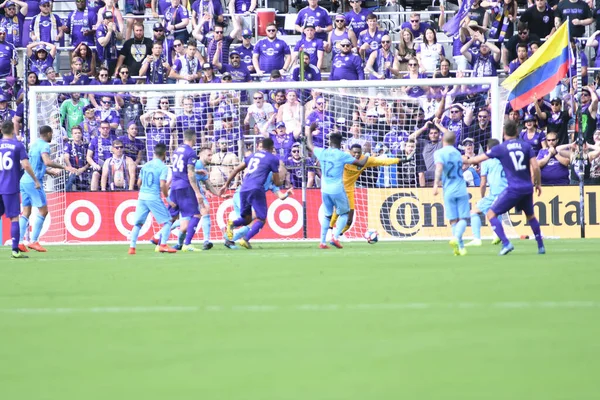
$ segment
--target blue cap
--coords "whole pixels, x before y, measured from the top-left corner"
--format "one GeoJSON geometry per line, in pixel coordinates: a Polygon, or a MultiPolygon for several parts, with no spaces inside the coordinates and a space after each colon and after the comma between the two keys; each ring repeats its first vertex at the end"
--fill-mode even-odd
{"type": "Polygon", "coordinates": [[[15,3],[11,1],[9,1],[5,4],[5,8],[7,8],[11,6],[15,6],[15,3]]]}
{"type": "Polygon", "coordinates": [[[526,114],[524,118],[524,122],[533,121],[535,121],[536,120],[534,115],[530,114],[526,114]]]}
{"type": "Polygon", "coordinates": [[[285,127],[286,126],[284,122],[282,121],[281,121],[277,123],[275,127],[277,129],[283,127],[285,127]]]}
{"type": "Polygon", "coordinates": [[[39,44],[41,45],[36,46],[34,50],[36,51],[34,52],[42,51],[42,50],[47,52],[46,48],[44,44],[39,44]]]}
{"type": "Polygon", "coordinates": [[[233,119],[233,115],[229,112],[225,112],[224,114],[223,112],[222,119],[233,119]]]}
{"type": "Polygon", "coordinates": [[[242,32],[242,37],[248,36],[252,37],[253,36],[253,32],[249,29],[244,29],[242,32]]]}

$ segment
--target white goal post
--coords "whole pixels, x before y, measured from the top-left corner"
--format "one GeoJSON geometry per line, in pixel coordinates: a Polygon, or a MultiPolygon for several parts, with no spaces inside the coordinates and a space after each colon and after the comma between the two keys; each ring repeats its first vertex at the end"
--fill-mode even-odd
{"type": "MultiPolygon", "coordinates": [[[[238,98],[241,91],[250,92],[249,101],[251,105],[253,93],[261,92],[272,97],[277,90],[294,91],[303,97],[313,90],[318,91],[332,126],[325,127],[311,122],[305,107],[299,107],[300,115],[291,115],[299,121],[301,157],[308,155],[302,141],[302,133],[309,129],[341,132],[347,147],[352,143],[363,143],[360,135],[353,136],[353,125],[367,126],[369,109],[380,113],[377,118],[382,129],[402,131],[403,139],[398,139],[398,148],[391,150],[383,139],[388,131],[380,131],[377,139],[373,139],[372,146],[363,146],[363,151],[384,158],[400,155],[407,137],[418,128],[420,113],[427,95],[418,98],[409,96],[410,88],[420,88],[427,93],[435,88],[450,87],[458,88],[448,94],[446,108],[451,108],[454,97],[460,94],[483,92],[489,111],[492,136],[501,140],[501,130],[507,93],[500,87],[498,77],[480,78],[369,80],[361,81],[271,82],[153,85],[47,86],[33,86],[29,88],[28,123],[31,136],[35,138],[41,124],[49,124],[50,115],[47,108],[39,107],[43,99],[61,93],[93,93],[124,94],[146,99],[146,104],[157,104],[160,97],[170,97],[173,115],[181,115],[184,98],[209,99],[214,93],[231,93],[238,98]],[[366,109],[357,111],[362,103],[366,109]]],[[[365,169],[357,185],[354,224],[346,234],[348,239],[361,238],[366,229],[378,229],[381,239],[442,239],[450,236],[450,229],[444,221],[441,197],[434,198],[429,187],[421,188],[388,179],[389,168],[384,166],[365,169]]],[[[100,215],[104,221],[115,220],[114,233],[97,237],[101,241],[125,241],[130,222],[122,209],[132,208],[133,200],[123,200],[123,193],[108,194],[91,201],[81,199],[81,193],[66,196],[64,184],[58,185],[46,182],[46,191],[53,193],[50,197],[51,219],[61,224],[49,223],[41,240],[47,242],[93,241],[99,233],[91,234],[86,229],[94,230],[96,216],[100,215]],[[73,227],[79,215],[71,203],[88,201],[92,210],[79,220],[79,229],[73,227]]],[[[316,239],[315,228],[320,217],[319,167],[304,161],[302,167],[286,166],[286,185],[292,185],[293,175],[297,173],[301,180],[292,199],[285,201],[270,199],[269,216],[273,221],[257,239],[316,239]],[[307,188],[307,183],[312,183],[313,188],[307,188]]],[[[236,160],[246,151],[250,151],[264,134],[245,125],[243,120],[249,105],[234,102],[233,126],[243,132],[236,160]]],[[[218,145],[213,138],[217,129],[223,128],[223,116],[230,112],[228,108],[220,109],[217,104],[203,111],[205,128],[197,147],[208,144],[218,151],[218,145]]],[[[213,198],[210,202],[213,217],[211,240],[221,240],[220,230],[231,211],[230,203],[213,198]]],[[[479,198],[478,189],[472,189],[472,206],[479,198]]],[[[223,166],[210,165],[211,173],[220,169],[227,171],[223,166]]],[[[203,107],[207,100],[195,100],[194,106],[203,107]]],[[[62,148],[57,148],[55,159],[62,160],[62,148]]],[[[152,222],[148,221],[145,231],[151,232],[152,222]]],[[[483,230],[483,236],[490,236],[490,230],[483,230]]],[[[150,158],[152,149],[146,149],[150,158]]],[[[287,148],[285,157],[291,157],[287,148]]],[[[136,199],[136,194],[130,193],[132,199],[136,199]]]]}

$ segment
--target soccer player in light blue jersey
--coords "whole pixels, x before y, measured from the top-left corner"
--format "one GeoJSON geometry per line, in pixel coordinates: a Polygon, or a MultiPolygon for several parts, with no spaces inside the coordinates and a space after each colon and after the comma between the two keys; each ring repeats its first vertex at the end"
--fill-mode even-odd
{"type": "Polygon", "coordinates": [[[338,133],[332,133],[329,135],[330,147],[326,149],[313,146],[312,130],[307,136],[307,146],[310,151],[314,153],[321,165],[322,172],[321,185],[322,200],[325,210],[325,217],[321,224],[321,237],[319,248],[324,249],[328,249],[326,242],[327,233],[329,228],[334,209],[335,208],[338,218],[333,235],[329,243],[339,249],[343,248],[339,240],[342,231],[347,224],[350,208],[348,198],[343,186],[343,178],[344,166],[347,164],[352,164],[361,168],[366,164],[368,157],[360,159],[355,159],[352,155],[341,150],[342,135],[338,133]]]}
{"type": "MultiPolygon", "coordinates": [[[[20,226],[20,240],[19,249],[22,253],[28,251],[24,245],[23,240],[29,225],[29,219],[33,207],[38,208],[38,214],[34,223],[31,235],[31,240],[27,247],[40,252],[46,252],[47,250],[39,244],[39,238],[44,221],[48,213],[47,200],[43,187],[36,188],[36,183],[29,174],[22,176],[20,183],[20,190],[23,208],[21,216],[19,220],[20,226]]],[[[41,137],[31,145],[29,153],[29,159],[37,180],[41,183],[47,171],[47,167],[59,169],[65,169],[73,174],[77,171],[71,167],[66,167],[53,161],[50,157],[50,143],[52,139],[53,131],[51,127],[45,125],[41,127],[39,133],[41,137]]]]}
{"type": "MultiPolygon", "coordinates": [[[[498,159],[488,159],[481,164],[481,179],[480,188],[482,197],[471,211],[471,223],[474,239],[464,246],[482,246],[481,235],[481,230],[482,220],[499,194],[507,187],[507,182],[502,165],[498,159]],[[486,196],[486,191],[489,183],[490,193],[486,196]]],[[[487,146],[486,152],[499,144],[498,139],[488,139],[487,146]]],[[[500,243],[500,239],[495,237],[492,243],[496,244],[500,243]]]]}
{"type": "Polygon", "coordinates": [[[167,149],[165,144],[159,143],[154,146],[154,155],[153,159],[142,167],[138,180],[139,194],[135,215],[135,223],[131,233],[131,241],[129,250],[129,254],[136,254],[136,246],[138,235],[150,212],[151,212],[157,222],[162,225],[160,243],[155,249],[156,252],[165,253],[174,253],[177,251],[167,246],[167,242],[172,224],[170,214],[161,198],[161,193],[166,199],[168,196],[168,188],[167,184],[168,168],[165,163],[166,153],[167,149]]]}
{"type": "Polygon", "coordinates": [[[434,197],[438,194],[440,183],[442,180],[444,201],[445,214],[451,225],[453,238],[449,242],[454,251],[454,254],[463,256],[467,254],[462,237],[465,231],[470,213],[469,197],[467,190],[467,185],[463,177],[462,167],[463,163],[462,157],[459,151],[454,147],[455,141],[455,136],[454,132],[450,131],[444,135],[443,142],[443,147],[434,153],[435,171],[435,176],[433,190],[434,197]]]}

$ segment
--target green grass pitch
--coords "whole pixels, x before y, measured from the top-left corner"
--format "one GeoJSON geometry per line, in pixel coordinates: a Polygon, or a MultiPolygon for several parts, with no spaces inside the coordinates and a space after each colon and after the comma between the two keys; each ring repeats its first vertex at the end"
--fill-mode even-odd
{"type": "Polygon", "coordinates": [[[363,400],[412,399],[582,400],[600,398],[600,240],[548,240],[546,256],[537,256],[535,241],[515,241],[516,251],[505,257],[497,257],[499,247],[488,245],[470,250],[467,257],[454,257],[446,242],[347,243],[343,250],[318,251],[315,243],[257,243],[254,250],[228,250],[218,243],[210,252],[156,255],[150,245],[140,245],[136,256],[127,256],[127,245],[49,247],[49,253],[30,253],[30,260],[11,260],[8,246],[0,249],[0,398],[26,400],[53,399],[245,399],[268,400],[341,399],[363,400]]]}

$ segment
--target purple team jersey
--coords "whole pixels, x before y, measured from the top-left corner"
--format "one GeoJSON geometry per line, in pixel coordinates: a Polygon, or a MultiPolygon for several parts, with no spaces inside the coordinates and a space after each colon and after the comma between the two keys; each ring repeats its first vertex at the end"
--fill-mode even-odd
{"type": "Polygon", "coordinates": [[[279,70],[283,68],[285,61],[285,56],[291,54],[290,48],[285,41],[276,38],[272,40],[265,38],[256,43],[253,53],[259,55],[259,68],[264,72],[269,73],[274,70],[279,70]]]}
{"type": "Polygon", "coordinates": [[[172,156],[172,176],[171,189],[174,190],[187,188],[191,186],[188,176],[188,165],[194,166],[197,160],[196,152],[187,144],[179,146],[172,156]]]}
{"type": "Polygon", "coordinates": [[[22,143],[15,139],[0,139],[0,194],[15,194],[20,192],[20,181],[22,174],[20,161],[23,160],[28,159],[27,151],[22,143]]]}
{"type": "Polygon", "coordinates": [[[494,147],[486,153],[488,157],[498,159],[502,164],[510,190],[521,193],[533,193],[533,188],[530,170],[530,159],[535,157],[534,151],[529,143],[513,139],[514,140],[508,140],[499,145],[494,147]]]}
{"type": "Polygon", "coordinates": [[[265,151],[259,151],[245,158],[246,170],[246,174],[240,190],[240,192],[255,190],[259,190],[264,194],[264,186],[270,172],[278,173],[279,169],[279,158],[273,154],[265,151]]]}

